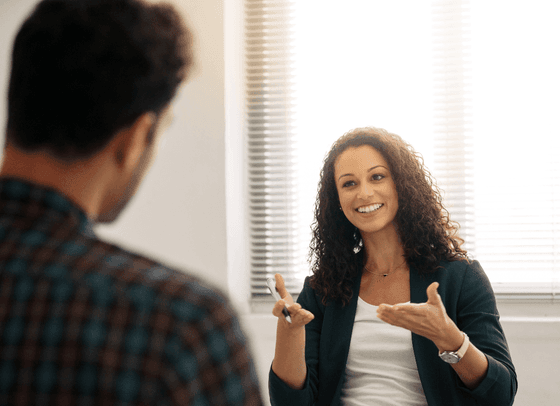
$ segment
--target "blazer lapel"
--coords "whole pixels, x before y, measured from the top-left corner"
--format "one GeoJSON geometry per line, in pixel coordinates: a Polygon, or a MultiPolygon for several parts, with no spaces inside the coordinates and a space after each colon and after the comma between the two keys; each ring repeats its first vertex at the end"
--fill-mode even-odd
{"type": "Polygon", "coordinates": [[[436,280],[433,274],[425,275],[420,275],[417,269],[411,266],[410,271],[410,299],[411,303],[423,303],[427,301],[427,287],[436,280]]]}
{"type": "MultiPolygon", "coordinates": [[[[427,383],[438,379],[437,373],[433,372],[433,354],[437,353],[437,349],[433,343],[428,339],[417,334],[411,333],[413,349],[420,379],[428,404],[436,404],[440,401],[434,397],[434,393],[430,390],[431,386],[427,383]]],[[[423,303],[427,301],[427,294],[426,290],[429,285],[436,280],[435,274],[424,275],[420,275],[416,269],[411,267],[410,272],[410,287],[411,303],[423,303]]]]}

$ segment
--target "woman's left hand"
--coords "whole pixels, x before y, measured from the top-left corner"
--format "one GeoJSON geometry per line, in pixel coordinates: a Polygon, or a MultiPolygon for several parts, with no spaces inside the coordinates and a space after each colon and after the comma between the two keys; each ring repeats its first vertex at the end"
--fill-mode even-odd
{"type": "Polygon", "coordinates": [[[378,308],[377,313],[377,317],[383,321],[395,326],[404,328],[414,333],[425,337],[433,341],[440,351],[455,351],[460,347],[463,340],[463,336],[460,330],[447,314],[443,303],[437,289],[439,284],[436,281],[427,287],[427,293],[428,299],[426,303],[417,304],[413,303],[399,304],[393,305],[381,304],[378,308]]]}

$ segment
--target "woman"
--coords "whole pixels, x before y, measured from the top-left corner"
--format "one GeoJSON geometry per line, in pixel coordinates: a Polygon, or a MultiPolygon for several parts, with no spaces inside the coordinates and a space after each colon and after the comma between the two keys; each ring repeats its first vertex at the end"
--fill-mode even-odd
{"type": "Polygon", "coordinates": [[[512,405],[517,388],[517,379],[499,317],[491,284],[477,261],[470,261],[457,234],[458,225],[452,222],[442,205],[441,196],[420,156],[398,136],[377,128],[360,128],[347,133],[336,142],[325,159],[316,203],[311,252],[313,275],[305,280],[304,287],[295,304],[285,288],[281,275],[276,275],[277,287],[282,299],[274,305],[273,314],[278,317],[276,349],[269,376],[271,405],[512,405]],[[292,320],[289,324],[280,312],[284,306],[288,307],[292,320]]]}

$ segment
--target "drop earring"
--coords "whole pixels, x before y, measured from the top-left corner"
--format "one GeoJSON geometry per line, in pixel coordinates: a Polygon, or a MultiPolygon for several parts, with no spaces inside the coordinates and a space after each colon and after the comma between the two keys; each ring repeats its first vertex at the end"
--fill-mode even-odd
{"type": "Polygon", "coordinates": [[[356,254],[360,252],[363,246],[363,241],[359,232],[358,231],[357,227],[353,234],[354,244],[353,250],[354,254],[356,254]]]}

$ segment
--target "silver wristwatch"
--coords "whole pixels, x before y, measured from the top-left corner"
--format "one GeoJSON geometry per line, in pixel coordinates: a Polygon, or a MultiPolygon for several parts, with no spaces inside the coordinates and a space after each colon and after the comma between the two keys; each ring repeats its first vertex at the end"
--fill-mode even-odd
{"type": "Polygon", "coordinates": [[[462,333],[464,337],[463,342],[460,348],[456,351],[452,352],[445,351],[439,353],[439,357],[444,361],[451,364],[454,364],[459,362],[467,351],[469,344],[469,338],[463,331],[462,333]]]}

